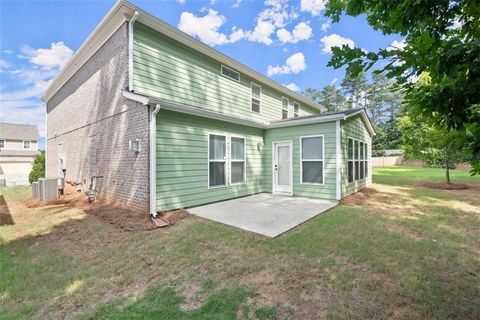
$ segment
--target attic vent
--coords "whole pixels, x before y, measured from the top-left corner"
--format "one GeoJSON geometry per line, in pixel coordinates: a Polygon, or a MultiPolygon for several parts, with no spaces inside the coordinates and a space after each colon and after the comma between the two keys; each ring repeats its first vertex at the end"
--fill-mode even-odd
{"type": "Polygon", "coordinates": [[[131,150],[138,153],[138,151],[139,153],[141,148],[140,144],[140,140],[139,139],[129,140],[129,150],[131,150]]]}
{"type": "Polygon", "coordinates": [[[238,72],[223,65],[221,67],[221,73],[222,75],[227,77],[238,82],[240,81],[240,75],[238,72]]]}

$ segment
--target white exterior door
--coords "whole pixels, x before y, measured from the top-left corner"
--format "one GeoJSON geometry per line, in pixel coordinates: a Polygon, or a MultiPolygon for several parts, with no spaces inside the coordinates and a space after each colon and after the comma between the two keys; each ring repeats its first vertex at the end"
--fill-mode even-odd
{"type": "Polygon", "coordinates": [[[272,173],[273,179],[273,194],[281,194],[292,195],[293,191],[292,172],[292,141],[282,141],[280,142],[274,142],[273,145],[272,173]]]}

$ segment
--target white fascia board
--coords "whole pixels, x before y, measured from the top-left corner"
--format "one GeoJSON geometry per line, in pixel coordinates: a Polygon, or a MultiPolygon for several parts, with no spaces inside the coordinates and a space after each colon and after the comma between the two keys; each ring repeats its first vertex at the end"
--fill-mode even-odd
{"type": "Polygon", "coordinates": [[[162,109],[174,111],[204,117],[242,125],[259,128],[266,128],[266,124],[263,122],[255,121],[251,120],[227,115],[216,112],[210,111],[196,107],[183,104],[161,99],[150,98],[150,103],[161,104],[162,109]]]}
{"type": "Polygon", "coordinates": [[[41,99],[44,102],[48,102],[52,97],[90,58],[119,28],[122,24],[129,20],[134,13],[120,1],[118,1],[97,26],[87,39],[76,52],[66,65],[62,69],[58,76],[54,80],[47,89],[41,99]]]}
{"type": "Polygon", "coordinates": [[[345,115],[343,114],[337,114],[333,115],[330,115],[318,117],[304,118],[296,119],[283,122],[280,122],[268,123],[268,128],[274,128],[285,127],[302,125],[307,124],[312,124],[316,123],[329,122],[339,120],[345,120],[345,115]]]}

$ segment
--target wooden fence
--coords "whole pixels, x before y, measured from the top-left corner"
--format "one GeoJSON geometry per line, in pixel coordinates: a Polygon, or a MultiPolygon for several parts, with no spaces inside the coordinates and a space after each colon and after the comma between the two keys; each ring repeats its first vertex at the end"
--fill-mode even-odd
{"type": "MultiPolygon", "coordinates": [[[[371,157],[373,167],[374,166],[399,166],[420,167],[425,167],[427,166],[425,162],[420,160],[408,160],[401,156],[387,156],[383,157],[371,157]]],[[[463,170],[471,170],[471,166],[467,163],[459,163],[456,165],[456,169],[463,170]]]]}

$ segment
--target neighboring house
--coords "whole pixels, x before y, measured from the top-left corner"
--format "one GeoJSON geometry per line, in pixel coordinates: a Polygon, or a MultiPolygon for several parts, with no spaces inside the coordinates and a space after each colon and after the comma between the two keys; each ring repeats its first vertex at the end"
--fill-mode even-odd
{"type": "Polygon", "coordinates": [[[38,144],[39,134],[36,125],[29,125],[5,123],[0,123],[0,179],[5,179],[7,186],[18,185],[29,185],[28,177],[35,157],[38,153],[38,144]]]}
{"type": "Polygon", "coordinates": [[[292,196],[316,197],[339,200],[371,183],[371,140],[374,130],[364,109],[324,114],[321,106],[213,49],[125,1],[118,1],[50,86],[42,99],[47,105],[47,176],[56,177],[66,170],[66,179],[95,188],[100,196],[152,212],[187,207],[263,192],[292,196]]]}

